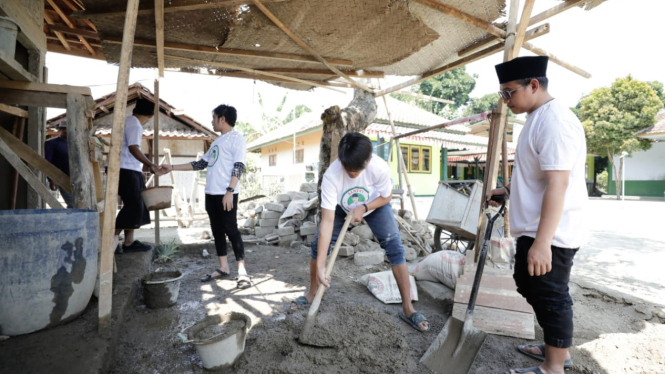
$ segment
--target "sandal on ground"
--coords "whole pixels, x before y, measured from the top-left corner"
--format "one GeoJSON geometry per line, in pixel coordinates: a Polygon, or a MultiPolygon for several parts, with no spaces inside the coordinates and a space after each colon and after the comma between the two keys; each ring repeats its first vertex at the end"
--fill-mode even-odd
{"type": "MultiPolygon", "coordinates": [[[[514,369],[511,369],[515,371],[515,373],[527,373],[532,372],[536,374],[546,374],[538,367],[532,367],[528,368],[514,369]]],[[[503,374],[511,374],[509,369],[509,371],[507,371],[503,374]]]]}
{"type": "MultiPolygon", "coordinates": [[[[545,361],[545,344],[523,344],[517,346],[518,351],[530,357],[541,361],[545,361]],[[532,348],[539,348],[542,354],[535,354],[526,350],[532,348]]],[[[572,368],[573,364],[571,359],[567,359],[564,363],[564,369],[572,368]]]]}
{"type": "Polygon", "coordinates": [[[424,322],[428,322],[426,318],[422,313],[418,312],[414,312],[410,317],[406,317],[401,311],[399,315],[399,318],[406,322],[412,327],[418,331],[421,332],[425,332],[429,331],[429,325],[427,329],[428,330],[421,330],[419,326],[420,323],[424,322]]]}
{"type": "Polygon", "coordinates": [[[309,302],[305,296],[301,296],[297,298],[291,302],[293,308],[293,304],[297,308],[303,307],[309,305],[309,302]]]}
{"type": "Polygon", "coordinates": [[[206,282],[219,279],[225,279],[230,277],[230,274],[221,270],[222,269],[216,269],[216,270],[209,274],[208,274],[202,278],[201,277],[201,282],[206,282]],[[219,273],[215,276],[211,275],[215,272],[219,273]]]}
{"type": "Polygon", "coordinates": [[[237,277],[237,288],[240,289],[246,289],[250,287],[251,287],[250,277],[246,275],[242,275],[237,277]]]}

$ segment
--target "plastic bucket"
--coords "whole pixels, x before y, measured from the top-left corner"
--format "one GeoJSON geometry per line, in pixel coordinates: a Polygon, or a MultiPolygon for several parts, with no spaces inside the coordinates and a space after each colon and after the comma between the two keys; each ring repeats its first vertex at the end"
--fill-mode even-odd
{"type": "Polygon", "coordinates": [[[172,207],[171,206],[173,187],[171,186],[159,186],[146,189],[141,192],[141,195],[148,210],[154,211],[164,209],[172,207]]]}
{"type": "Polygon", "coordinates": [[[179,291],[180,281],[183,276],[181,272],[176,270],[177,271],[161,272],[156,272],[146,275],[142,280],[144,300],[148,308],[154,309],[165,308],[173,305],[177,302],[179,291]]]}
{"type": "Polygon", "coordinates": [[[5,53],[6,57],[10,59],[14,59],[15,53],[16,44],[16,40],[18,32],[18,27],[12,19],[5,17],[0,16],[0,51],[5,53]]]}
{"type": "Polygon", "coordinates": [[[244,351],[247,333],[251,325],[251,319],[245,314],[237,312],[231,312],[226,314],[209,316],[203,320],[181,331],[177,336],[185,343],[190,343],[194,344],[206,370],[219,370],[231,367],[244,351]],[[223,331],[219,334],[205,339],[200,340],[196,338],[197,334],[207,327],[215,325],[221,325],[229,322],[233,320],[245,321],[244,327],[236,330],[223,331]]]}

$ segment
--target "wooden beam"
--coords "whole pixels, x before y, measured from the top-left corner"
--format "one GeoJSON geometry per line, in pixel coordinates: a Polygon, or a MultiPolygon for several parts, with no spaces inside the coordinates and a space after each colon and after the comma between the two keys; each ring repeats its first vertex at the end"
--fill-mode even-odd
{"type": "MultiPolygon", "coordinates": [[[[320,63],[315,57],[304,55],[286,53],[268,52],[246,50],[223,48],[219,48],[201,45],[195,45],[182,43],[166,42],[164,44],[165,50],[173,50],[193,52],[197,52],[216,55],[227,55],[240,57],[264,58],[269,59],[310,63],[320,63]]],[[[349,60],[325,58],[328,62],[338,66],[353,66],[353,62],[349,60]]],[[[134,45],[136,46],[156,48],[156,42],[147,40],[134,39],[134,45]]],[[[102,41],[117,44],[121,44],[121,39],[114,37],[107,37],[102,41]]]]}
{"type": "Polygon", "coordinates": [[[177,56],[170,56],[168,55],[164,57],[170,60],[174,60],[181,61],[198,64],[202,64],[243,71],[250,73],[272,77],[278,78],[285,79],[292,82],[325,88],[331,90],[338,92],[344,92],[327,86],[322,85],[317,82],[304,80],[297,78],[279,74],[272,73],[265,71],[257,70],[229,64],[217,62],[196,60],[177,56]]]}
{"type": "MultiPolygon", "coordinates": [[[[203,10],[220,8],[225,7],[231,7],[248,4],[248,0],[217,0],[213,1],[207,1],[196,4],[165,4],[164,9],[164,13],[169,13],[186,11],[203,10]]],[[[95,11],[79,11],[72,14],[72,18],[91,18],[103,16],[119,16],[125,14],[125,9],[111,9],[95,11]]],[[[155,9],[151,6],[146,5],[140,8],[137,15],[149,15],[154,13],[155,9]]],[[[265,0],[264,3],[275,3],[288,1],[290,0],[265,0]]]]}
{"type": "Polygon", "coordinates": [[[72,192],[70,182],[70,178],[63,172],[45,159],[29,146],[8,131],[1,127],[0,128],[0,137],[10,148],[18,156],[34,168],[44,173],[47,177],[70,193],[72,192]]]}
{"type": "MultiPolygon", "coordinates": [[[[54,31],[54,33],[58,39],[67,50],[71,50],[71,47],[66,39],[62,33],[58,31],[54,31]]],[[[46,21],[48,25],[55,25],[55,23],[47,11],[44,14],[44,18],[46,21]]]]}
{"type": "Polygon", "coordinates": [[[425,100],[435,101],[437,102],[449,104],[455,104],[455,102],[450,100],[442,99],[435,97],[425,95],[411,92],[407,91],[398,91],[394,93],[401,94],[403,94],[409,96],[425,100]]]}
{"type": "Polygon", "coordinates": [[[73,48],[68,51],[62,46],[58,44],[51,43],[47,43],[47,52],[58,53],[74,56],[98,60],[102,61],[106,61],[105,56],[101,50],[97,50],[97,52],[94,56],[85,50],[77,48],[73,48]]]}
{"type": "MultiPolygon", "coordinates": [[[[46,0],[51,6],[58,14],[62,20],[68,26],[73,29],[77,28],[69,19],[55,2],[54,0],[46,0]]],[[[79,39],[91,54],[91,55],[95,55],[95,50],[92,48],[84,37],[79,35],[79,39]]]]}
{"type": "Polygon", "coordinates": [[[155,23],[156,45],[157,57],[157,61],[158,71],[159,77],[164,77],[164,0],[155,0],[154,3],[155,23]]]}
{"type": "Polygon", "coordinates": [[[91,91],[89,87],[52,84],[32,82],[24,82],[14,81],[0,80],[0,88],[13,89],[15,90],[54,93],[66,93],[78,94],[86,96],[92,96],[91,91]]]}
{"type": "Polygon", "coordinates": [[[531,15],[535,2],[535,0],[526,0],[521,16],[519,24],[516,30],[516,34],[513,49],[514,49],[513,54],[514,57],[518,57],[521,48],[524,41],[525,33],[528,26],[531,15]]]}
{"type": "Polygon", "coordinates": [[[105,212],[103,216],[102,233],[102,246],[99,277],[99,331],[105,331],[110,324],[112,300],[113,258],[115,248],[112,248],[114,236],[120,166],[120,155],[125,122],[125,114],[127,102],[128,84],[134,37],[136,28],[139,0],[128,0],[123,32],[123,40],[120,57],[120,63],[117,80],[115,108],[113,115],[111,143],[108,158],[108,168],[105,201],[105,212]]]}
{"type": "MultiPolygon", "coordinates": [[[[272,68],[270,69],[258,69],[256,70],[271,72],[275,73],[290,74],[318,75],[323,76],[335,76],[337,75],[327,69],[304,69],[282,68],[272,68]]],[[[341,71],[351,77],[370,78],[384,78],[386,73],[379,71],[351,70],[350,70],[343,70],[341,71]]]]}
{"type": "Polygon", "coordinates": [[[35,22],[34,20],[34,16],[24,4],[24,0],[2,0],[0,3],[0,9],[19,26],[19,32],[16,39],[27,48],[42,51],[45,49],[46,40],[42,25],[35,22]]]}
{"type": "Polygon", "coordinates": [[[591,74],[580,68],[569,63],[564,61],[558,57],[548,52],[529,43],[525,42],[522,47],[540,56],[547,56],[551,62],[553,62],[585,78],[591,78],[591,74]]]}
{"type": "Polygon", "coordinates": [[[10,106],[5,104],[0,104],[0,112],[23,118],[28,118],[28,112],[25,110],[14,106],[10,106]]]}
{"type": "Polygon", "coordinates": [[[21,175],[31,188],[35,190],[44,201],[53,209],[63,209],[63,207],[39,179],[21,160],[4,141],[5,140],[0,139],[0,153],[9,163],[21,175]]]}
{"type": "MultiPolygon", "coordinates": [[[[474,44],[459,51],[458,54],[459,57],[463,57],[469,54],[488,47],[499,43],[503,40],[493,35],[492,35],[474,44]]],[[[550,32],[550,24],[545,24],[533,28],[527,31],[525,34],[524,42],[532,39],[546,34],[550,32]]]]}
{"type": "MultiPolygon", "coordinates": [[[[78,29],[56,24],[47,26],[49,30],[55,33],[56,31],[61,33],[79,36],[82,36],[93,39],[100,39],[99,34],[93,31],[87,30],[78,29]]],[[[88,43],[89,46],[93,44],[88,43]]],[[[84,42],[78,40],[82,43],[84,42]]]]}
{"type": "MultiPolygon", "coordinates": [[[[199,72],[197,68],[196,72],[189,70],[175,71],[173,72],[177,72],[195,74],[213,75],[229,77],[245,79],[260,80],[268,81],[273,82],[286,82],[288,83],[292,81],[283,78],[271,77],[267,76],[263,76],[256,74],[252,74],[241,72],[233,72],[215,71],[199,72]]],[[[348,83],[328,82],[322,81],[318,83],[324,86],[332,87],[349,88],[355,88],[348,83]]]]}
{"type": "Polygon", "coordinates": [[[254,5],[288,36],[297,44],[306,51],[313,56],[319,61],[328,67],[332,71],[357,88],[370,92],[374,91],[360,82],[355,81],[332,65],[327,61],[317,52],[302,40],[285,25],[271,12],[266,8],[260,0],[251,0],[254,5]]]}
{"type": "MultiPolygon", "coordinates": [[[[159,166],[159,122],[160,104],[159,106],[160,97],[159,76],[154,81],[154,86],[153,95],[155,99],[155,104],[154,113],[156,114],[153,118],[153,132],[156,136],[153,137],[153,163],[159,166]]],[[[154,220],[155,239],[155,243],[158,244],[161,242],[160,233],[160,216],[159,211],[155,211],[154,220]]],[[[154,185],[155,187],[159,186],[159,177],[154,175],[154,185]]],[[[191,205],[195,204],[194,200],[191,200],[191,205]]]]}
{"type": "MultiPolygon", "coordinates": [[[[66,108],[66,94],[62,93],[37,92],[31,91],[24,91],[0,87],[0,103],[12,105],[22,105],[32,107],[66,108]]],[[[7,82],[0,80],[0,83],[7,82]]]]}
{"type": "MultiPolygon", "coordinates": [[[[89,43],[92,47],[98,48],[98,52],[102,53],[101,52],[100,50],[102,46],[100,41],[94,42],[94,41],[89,43]]],[[[83,44],[77,39],[69,38],[65,37],[68,43],[73,44],[83,44]]],[[[59,41],[59,39],[53,36],[49,35],[48,34],[47,39],[48,40],[59,41]]],[[[47,46],[48,48],[48,43],[47,46]]]]}
{"type": "Polygon", "coordinates": [[[97,210],[97,202],[91,158],[91,152],[89,140],[92,126],[86,114],[92,108],[82,95],[74,94],[67,94],[67,137],[70,171],[70,180],[75,209],[84,209],[97,210]]]}
{"type": "MultiPolygon", "coordinates": [[[[82,5],[77,2],[76,5],[72,4],[69,0],[61,0],[66,6],[70,8],[71,11],[75,12],[84,9],[82,5]]],[[[92,30],[96,32],[98,31],[95,25],[88,19],[82,19],[82,21],[88,25],[92,30]]]]}
{"type": "Polygon", "coordinates": [[[11,79],[19,81],[37,81],[36,77],[20,65],[14,58],[7,55],[5,51],[0,51],[0,73],[6,76],[11,79]]]}
{"type": "Polygon", "coordinates": [[[421,4],[445,14],[453,17],[484,30],[496,36],[505,37],[505,32],[499,28],[490,23],[468,14],[434,0],[411,0],[421,4]]]}
{"type": "Polygon", "coordinates": [[[562,12],[572,8],[581,4],[589,0],[567,0],[560,4],[542,12],[535,16],[530,19],[529,24],[531,26],[548,19],[562,12]]]}

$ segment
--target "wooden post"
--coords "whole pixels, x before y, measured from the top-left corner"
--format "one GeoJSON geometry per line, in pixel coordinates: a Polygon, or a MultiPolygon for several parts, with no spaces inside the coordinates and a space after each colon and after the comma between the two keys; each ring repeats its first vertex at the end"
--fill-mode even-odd
{"type": "Polygon", "coordinates": [[[88,108],[85,100],[83,96],[78,94],[67,94],[67,137],[70,171],[70,181],[72,188],[74,204],[74,209],[97,209],[97,201],[92,166],[90,157],[91,153],[89,141],[90,133],[86,111],[93,108],[88,108]]]}
{"type": "MultiPolygon", "coordinates": [[[[508,125],[504,126],[504,131],[502,145],[502,177],[504,186],[509,183],[508,160],[507,135],[507,126],[508,125]]],[[[504,237],[510,237],[510,233],[509,218],[509,206],[508,208],[509,201],[507,201],[504,210],[504,237]]]]}
{"type": "MultiPolygon", "coordinates": [[[[399,139],[395,139],[399,168],[403,175],[407,185],[407,189],[410,199],[415,219],[419,220],[416,207],[415,200],[411,187],[407,172],[405,166],[405,159],[404,161],[399,141],[399,139]]],[[[397,136],[396,131],[389,108],[388,107],[386,98],[383,96],[383,100],[392,130],[393,136],[397,136]]]]}
{"type": "Polygon", "coordinates": [[[155,0],[154,5],[155,24],[156,42],[156,46],[158,66],[158,77],[164,77],[164,0],[155,0]]]}
{"type": "MultiPolygon", "coordinates": [[[[160,93],[159,90],[159,76],[163,76],[163,70],[159,70],[157,76],[154,81],[154,91],[153,95],[155,100],[155,105],[153,121],[153,163],[159,164],[159,112],[160,93]]],[[[160,245],[160,210],[154,210],[155,244],[160,245]]],[[[154,182],[155,187],[159,186],[159,177],[155,175],[154,182]]],[[[159,1],[159,0],[155,2],[156,9],[159,1]]],[[[161,0],[163,8],[163,0],[162,1],[161,0]]],[[[155,14],[157,18],[157,12],[155,14]]]]}
{"type": "Polygon", "coordinates": [[[115,248],[112,248],[115,225],[115,221],[117,205],[117,196],[120,166],[120,155],[124,130],[128,88],[129,73],[131,61],[133,42],[136,26],[139,0],[128,0],[123,35],[123,43],[121,48],[120,63],[117,81],[115,106],[113,116],[111,140],[111,146],[109,152],[109,159],[105,203],[105,212],[103,216],[102,235],[102,249],[100,279],[99,317],[99,327],[100,332],[109,326],[112,306],[113,256],[115,248]]]}
{"type": "MultiPolygon", "coordinates": [[[[19,175],[18,171],[15,169],[12,174],[11,186],[10,199],[10,209],[14,210],[16,207],[18,191],[19,175]]],[[[14,135],[22,142],[25,127],[26,119],[17,117],[16,116],[14,126],[14,135]]]]}

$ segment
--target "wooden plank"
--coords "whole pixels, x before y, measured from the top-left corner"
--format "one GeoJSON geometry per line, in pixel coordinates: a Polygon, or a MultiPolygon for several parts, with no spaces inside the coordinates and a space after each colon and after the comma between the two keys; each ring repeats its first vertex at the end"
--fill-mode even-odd
{"type": "Polygon", "coordinates": [[[26,110],[13,106],[6,105],[4,104],[0,104],[0,112],[23,118],[28,118],[28,113],[26,110]]]}
{"type": "MultiPolygon", "coordinates": [[[[274,77],[264,76],[257,74],[253,74],[241,72],[231,72],[217,71],[213,72],[209,71],[206,73],[194,73],[190,71],[178,71],[180,72],[194,74],[203,74],[223,76],[230,77],[255,80],[255,79],[267,81],[280,82],[292,82],[287,79],[274,77]]],[[[335,87],[346,88],[352,88],[354,87],[347,83],[334,82],[330,82],[320,81],[319,84],[323,86],[335,87]]]]}
{"type": "MultiPolygon", "coordinates": [[[[492,35],[470,46],[463,49],[458,52],[458,56],[463,57],[478,50],[497,44],[501,42],[501,38],[492,35]]],[[[529,30],[525,33],[524,42],[532,39],[546,34],[550,32],[550,24],[544,24],[533,28],[529,30]]]]}
{"type": "Polygon", "coordinates": [[[29,146],[8,131],[1,127],[0,128],[0,137],[10,148],[18,156],[30,165],[43,173],[59,186],[60,186],[68,192],[72,193],[70,182],[70,177],[45,159],[29,146]]]}
{"type": "Polygon", "coordinates": [[[531,14],[536,0],[526,0],[521,16],[521,18],[517,28],[516,33],[513,49],[513,56],[515,57],[519,56],[519,52],[523,44],[526,30],[529,25],[529,21],[531,17],[531,14]]]}
{"type": "MultiPolygon", "coordinates": [[[[532,340],[535,339],[535,324],[533,314],[527,313],[503,310],[476,305],[474,309],[474,317],[473,321],[474,327],[491,334],[532,340]]],[[[453,317],[460,320],[464,320],[467,307],[467,304],[459,303],[455,303],[453,309],[453,317]]]]}
{"type": "MultiPolygon", "coordinates": [[[[248,4],[248,0],[218,0],[208,1],[202,1],[198,4],[190,4],[175,3],[165,4],[164,9],[164,13],[169,13],[200,10],[215,9],[225,7],[231,7],[248,4]]],[[[72,18],[92,18],[104,16],[117,16],[124,15],[127,11],[124,9],[117,8],[113,9],[110,9],[94,11],[79,11],[72,13],[72,18]]],[[[138,12],[138,15],[149,15],[154,13],[155,9],[151,6],[141,6],[138,12]]],[[[275,3],[284,2],[290,0],[265,0],[264,3],[275,3]]]]}
{"type": "Polygon", "coordinates": [[[112,248],[115,225],[118,186],[120,167],[120,155],[122,144],[122,139],[124,134],[125,116],[127,101],[129,73],[132,53],[134,35],[136,29],[139,0],[128,0],[123,32],[123,40],[120,57],[120,63],[117,81],[115,107],[113,115],[111,145],[108,157],[108,169],[105,202],[105,212],[103,216],[102,233],[102,251],[99,276],[100,283],[99,298],[99,330],[104,332],[110,323],[112,300],[113,256],[115,248],[112,248]]]}
{"type": "Polygon", "coordinates": [[[45,36],[42,27],[34,22],[32,14],[30,14],[26,6],[23,5],[23,0],[4,0],[0,2],[0,8],[8,17],[12,19],[18,24],[20,31],[17,38],[19,42],[28,48],[42,51],[46,49],[45,47],[46,43],[45,36]]]}
{"type": "Polygon", "coordinates": [[[22,81],[37,81],[36,77],[21,66],[14,58],[10,58],[4,51],[0,51],[0,73],[4,74],[9,78],[13,80],[22,81]]]}
{"type": "Polygon", "coordinates": [[[45,186],[25,164],[21,160],[1,138],[0,141],[0,153],[10,164],[39,195],[52,209],[63,209],[63,207],[45,186]]]}
{"type": "MultiPolygon", "coordinates": [[[[481,287],[484,288],[496,289],[511,290],[516,290],[516,284],[513,278],[512,279],[512,274],[507,276],[494,275],[488,274],[491,267],[485,267],[481,282],[481,287]]],[[[476,270],[472,269],[471,274],[465,274],[460,276],[457,281],[457,285],[465,286],[469,286],[469,287],[473,284],[475,275],[473,272],[476,270]]]]}
{"type": "Polygon", "coordinates": [[[310,81],[288,76],[286,75],[272,73],[265,71],[252,69],[230,64],[218,62],[196,60],[183,57],[166,55],[165,58],[171,60],[183,61],[196,64],[215,66],[231,69],[243,71],[250,73],[267,76],[284,79],[293,82],[314,86],[320,87],[339,92],[344,92],[321,84],[316,81],[310,81]]]}
{"type": "MultiPolygon", "coordinates": [[[[65,37],[68,43],[73,44],[83,44],[79,41],[81,40],[65,37]]],[[[90,45],[96,48],[100,49],[102,46],[101,47],[101,42],[90,42],[90,45]]],[[[57,40],[59,39],[53,36],[47,35],[47,40],[57,40]]],[[[61,45],[52,43],[48,43],[47,46],[48,48],[49,44],[53,45],[57,45],[61,47],[63,47],[61,45]]],[[[87,56],[90,57],[92,56],[87,56]]]]}
{"type": "MultiPolygon", "coordinates": [[[[46,0],[51,6],[58,14],[62,20],[68,26],[73,29],[77,28],[69,19],[55,2],[54,0],[46,0]]],[[[79,39],[90,53],[95,56],[95,51],[90,45],[84,37],[79,35],[79,39]]]]}
{"type": "Polygon", "coordinates": [[[47,52],[58,53],[74,56],[98,60],[102,61],[106,61],[105,56],[101,50],[97,50],[97,52],[94,56],[84,50],[76,48],[73,48],[69,51],[65,49],[62,45],[51,43],[47,43],[47,52]]]}
{"type": "Polygon", "coordinates": [[[254,5],[288,36],[302,48],[309,53],[335,73],[357,88],[370,92],[374,91],[360,82],[355,81],[328,62],[317,52],[301,39],[287,27],[271,12],[266,8],[260,0],[251,0],[254,5]]]}
{"type": "Polygon", "coordinates": [[[3,103],[13,105],[24,105],[32,107],[66,108],[66,94],[60,93],[48,93],[16,90],[2,88],[4,89],[0,89],[0,103],[3,103]]]}
{"type": "MultiPolygon", "coordinates": [[[[58,31],[54,31],[54,33],[65,49],[69,50],[72,48],[71,47],[66,39],[62,33],[58,31]]],[[[44,18],[46,21],[48,25],[55,25],[55,23],[51,17],[46,11],[44,14],[44,18]]]]}
{"type": "Polygon", "coordinates": [[[14,81],[0,80],[0,88],[27,91],[40,92],[53,93],[78,94],[86,96],[92,96],[91,91],[89,87],[78,86],[62,85],[33,82],[18,82],[14,81]]]}
{"type": "Polygon", "coordinates": [[[535,16],[530,19],[529,24],[531,26],[550,18],[562,12],[572,8],[581,4],[589,0],[567,0],[560,4],[542,12],[535,16]]]}
{"type": "MultiPolygon", "coordinates": [[[[172,50],[196,52],[218,55],[227,55],[239,57],[243,57],[262,58],[278,60],[302,62],[307,63],[320,63],[316,58],[311,56],[287,53],[269,52],[223,48],[172,42],[165,42],[164,45],[165,50],[172,50]]],[[[349,60],[330,58],[326,57],[326,61],[337,66],[353,66],[353,62],[349,60]]],[[[133,45],[144,47],[156,47],[156,42],[148,40],[136,39],[133,45]]],[[[121,44],[121,38],[107,37],[102,41],[117,44],[121,44]]]]}
{"type": "MultiPolygon", "coordinates": [[[[258,70],[276,73],[289,74],[321,75],[322,76],[337,76],[328,69],[303,69],[281,68],[273,68],[271,69],[256,69],[258,70]]],[[[385,73],[380,71],[358,70],[340,70],[351,77],[370,78],[385,78],[385,73]]]]}
{"type": "Polygon", "coordinates": [[[591,78],[591,74],[580,68],[571,64],[548,52],[529,43],[525,42],[522,47],[538,55],[543,56],[547,56],[551,62],[553,62],[585,78],[591,78]]]}
{"type": "Polygon", "coordinates": [[[72,28],[66,26],[55,24],[47,26],[50,31],[63,33],[72,35],[81,36],[93,39],[100,39],[99,34],[94,31],[72,28]]]}
{"type": "Polygon", "coordinates": [[[397,91],[396,93],[418,98],[424,100],[434,101],[442,103],[451,104],[455,105],[455,102],[450,100],[441,99],[436,97],[429,96],[411,92],[407,91],[397,91]]]}
{"type": "Polygon", "coordinates": [[[82,95],[74,94],[67,94],[67,137],[70,171],[70,180],[75,209],[86,209],[97,210],[97,201],[91,161],[90,157],[91,153],[89,142],[90,132],[89,120],[86,116],[86,111],[92,109],[85,100],[82,95]]]}
{"type": "MultiPolygon", "coordinates": [[[[82,5],[76,3],[76,5],[72,4],[69,0],[61,0],[66,6],[70,8],[71,11],[75,12],[84,9],[82,5]]],[[[92,30],[96,32],[98,31],[95,25],[88,19],[82,19],[82,21],[88,25],[92,30]]]]}
{"type": "Polygon", "coordinates": [[[482,29],[496,36],[505,37],[505,32],[492,24],[471,15],[458,10],[454,8],[434,0],[411,0],[447,15],[451,16],[474,26],[482,29]]]}
{"type": "MultiPolygon", "coordinates": [[[[527,313],[532,313],[533,309],[517,291],[513,290],[508,290],[493,288],[487,288],[481,287],[478,292],[476,303],[476,305],[495,308],[505,310],[517,311],[527,313]]],[[[471,285],[456,285],[454,302],[459,303],[467,303],[469,300],[471,289],[471,285]]]]}
{"type": "Polygon", "coordinates": [[[155,23],[156,43],[158,70],[159,77],[164,77],[164,0],[155,0],[154,3],[155,23]]]}

